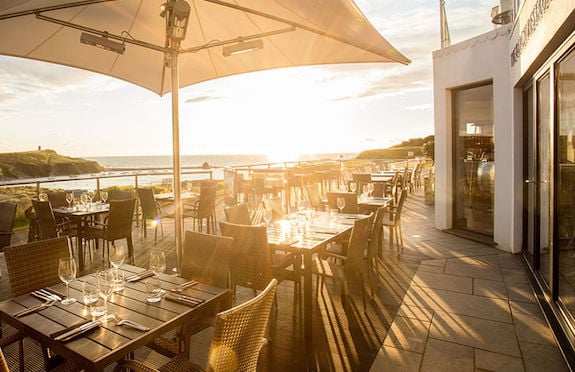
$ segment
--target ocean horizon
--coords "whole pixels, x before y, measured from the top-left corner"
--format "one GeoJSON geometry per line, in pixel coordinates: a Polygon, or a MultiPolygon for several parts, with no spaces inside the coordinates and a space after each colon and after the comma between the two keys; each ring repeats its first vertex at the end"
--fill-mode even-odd
{"type": "MultiPolygon", "coordinates": [[[[273,159],[269,155],[261,154],[215,154],[193,155],[180,155],[181,167],[198,167],[207,162],[211,167],[221,167],[238,166],[258,164],[275,163],[306,161],[329,160],[348,160],[354,158],[359,153],[319,153],[315,154],[302,154],[293,159],[273,159]]],[[[82,158],[95,161],[107,168],[169,168],[173,166],[172,155],[161,155],[151,156],[145,155],[143,156],[87,156],[82,158]]]]}

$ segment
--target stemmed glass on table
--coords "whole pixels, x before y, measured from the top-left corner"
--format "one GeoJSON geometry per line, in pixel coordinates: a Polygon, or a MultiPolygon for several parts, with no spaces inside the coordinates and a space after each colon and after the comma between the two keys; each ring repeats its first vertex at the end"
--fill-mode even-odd
{"type": "Polygon", "coordinates": [[[102,203],[104,203],[105,204],[108,198],[108,192],[106,191],[100,191],[100,196],[102,203]]]}
{"type": "Polygon", "coordinates": [[[266,226],[269,227],[271,222],[273,218],[273,213],[271,208],[264,208],[264,212],[263,216],[266,226]]]}
{"type": "Polygon", "coordinates": [[[343,209],[345,206],[345,198],[343,197],[338,197],[336,203],[337,201],[337,206],[340,211],[340,214],[342,214],[343,209]]]}
{"type": "Polygon", "coordinates": [[[73,281],[76,277],[76,266],[75,259],[71,257],[67,257],[59,259],[58,274],[60,280],[66,284],[66,298],[60,302],[65,305],[73,304],[76,300],[75,298],[71,298],[69,294],[69,283],[73,281]]]}
{"type": "Polygon", "coordinates": [[[371,182],[367,184],[367,188],[369,197],[371,197],[374,190],[374,184],[371,182]]]}
{"type": "Polygon", "coordinates": [[[71,210],[72,208],[71,204],[74,199],[74,196],[73,192],[69,192],[67,193],[66,194],[66,200],[68,203],[68,209],[71,210]]]}
{"type": "MultiPolygon", "coordinates": [[[[163,273],[166,268],[166,261],[165,254],[163,250],[152,250],[150,254],[150,270],[154,273],[156,277],[161,273],[163,273]]],[[[160,290],[161,295],[162,294],[166,292],[163,290],[160,290]]]]}
{"type": "Polygon", "coordinates": [[[117,246],[113,244],[109,252],[109,260],[112,267],[114,267],[115,271],[114,278],[115,276],[115,286],[114,290],[119,291],[123,289],[123,278],[119,274],[119,270],[120,266],[124,263],[125,258],[124,251],[124,246],[122,245],[117,246]]]}
{"type": "Polygon", "coordinates": [[[353,181],[349,183],[349,187],[351,192],[356,193],[357,187],[357,186],[356,182],[353,181]]]}
{"type": "MultiPolygon", "coordinates": [[[[112,315],[108,314],[107,305],[109,297],[113,293],[115,285],[114,277],[114,273],[110,270],[102,270],[97,273],[97,283],[98,293],[100,297],[104,300],[104,304],[102,314],[100,320],[105,321],[112,318],[112,315]]],[[[100,315],[98,314],[92,314],[95,315],[100,315]]]]}

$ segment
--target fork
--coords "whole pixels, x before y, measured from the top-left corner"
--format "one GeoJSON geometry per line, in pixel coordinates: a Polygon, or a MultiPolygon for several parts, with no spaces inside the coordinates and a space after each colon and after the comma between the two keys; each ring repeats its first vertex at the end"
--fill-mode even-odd
{"type": "Polygon", "coordinates": [[[112,316],[116,322],[117,327],[118,326],[126,326],[143,331],[145,332],[150,330],[150,328],[133,321],[127,319],[123,319],[116,315],[112,315],[112,316]]]}

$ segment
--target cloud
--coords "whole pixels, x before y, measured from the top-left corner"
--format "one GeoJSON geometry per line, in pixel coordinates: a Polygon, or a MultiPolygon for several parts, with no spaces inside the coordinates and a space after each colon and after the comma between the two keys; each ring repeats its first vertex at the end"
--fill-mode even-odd
{"type": "Polygon", "coordinates": [[[185,103],[191,104],[193,103],[197,103],[209,101],[217,100],[221,99],[221,97],[207,96],[196,96],[198,97],[189,98],[185,100],[185,103]]]}

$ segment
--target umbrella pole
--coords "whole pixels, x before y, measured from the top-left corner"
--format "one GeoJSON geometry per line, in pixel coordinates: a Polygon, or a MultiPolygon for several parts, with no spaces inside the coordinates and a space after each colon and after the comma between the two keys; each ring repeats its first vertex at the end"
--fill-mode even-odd
{"type": "Polygon", "coordinates": [[[173,176],[174,180],[173,184],[174,200],[175,236],[176,266],[178,274],[181,270],[182,240],[183,230],[182,208],[181,197],[181,177],[179,127],[179,76],[178,53],[179,41],[176,46],[171,51],[171,81],[172,87],[171,91],[172,97],[172,118],[173,152],[173,176]]]}

